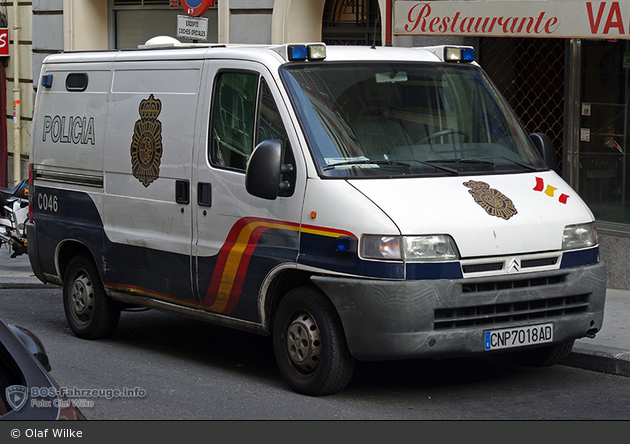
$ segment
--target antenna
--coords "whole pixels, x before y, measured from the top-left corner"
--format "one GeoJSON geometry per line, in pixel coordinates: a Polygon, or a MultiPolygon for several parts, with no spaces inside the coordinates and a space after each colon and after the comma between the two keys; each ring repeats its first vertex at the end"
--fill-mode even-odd
{"type": "Polygon", "coordinates": [[[373,35],[373,40],[372,44],[371,49],[376,49],[376,44],[375,46],[376,38],[377,28],[379,20],[377,15],[375,22],[375,23],[373,35]]]}

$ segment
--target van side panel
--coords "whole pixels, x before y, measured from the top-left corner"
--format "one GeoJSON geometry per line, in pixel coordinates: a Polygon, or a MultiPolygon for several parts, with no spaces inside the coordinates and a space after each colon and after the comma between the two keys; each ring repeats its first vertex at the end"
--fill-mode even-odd
{"type": "MultiPolygon", "coordinates": [[[[306,184],[306,168],[295,129],[273,75],[262,64],[233,60],[206,60],[202,97],[212,97],[212,102],[201,103],[199,109],[200,138],[198,155],[194,163],[195,175],[193,190],[195,210],[193,220],[193,247],[196,259],[195,281],[204,311],[260,322],[261,318],[260,299],[264,297],[264,285],[270,275],[295,266],[298,254],[301,212],[306,184]],[[291,196],[268,200],[259,199],[245,191],[245,170],[237,163],[230,167],[222,165],[216,159],[212,162],[212,144],[227,142],[217,134],[216,127],[233,129],[235,134],[248,127],[254,110],[262,114],[260,87],[264,81],[269,89],[270,98],[267,105],[277,108],[272,120],[286,131],[288,146],[294,155],[295,189],[291,196]],[[205,186],[212,198],[204,204],[197,194],[205,186]],[[240,91],[238,87],[253,85],[258,87],[257,94],[240,91]],[[227,80],[231,74],[246,81],[230,85],[227,80]]],[[[256,144],[257,134],[247,134],[256,144]]]]}
{"type": "Polygon", "coordinates": [[[32,137],[38,148],[33,151],[31,162],[42,170],[73,172],[101,176],[103,167],[103,141],[105,132],[104,117],[107,111],[107,101],[111,76],[111,64],[95,64],[44,65],[42,72],[52,76],[52,86],[48,88],[40,87],[38,91],[39,97],[33,121],[32,137]],[[86,88],[81,91],[69,91],[65,85],[69,74],[84,74],[87,82],[86,88]]]}
{"type": "Polygon", "coordinates": [[[52,85],[48,88],[39,86],[33,121],[31,143],[31,163],[33,167],[34,184],[31,190],[31,199],[37,230],[30,230],[29,241],[29,257],[37,259],[32,268],[38,271],[38,277],[43,280],[50,279],[55,280],[58,273],[56,255],[65,242],[77,242],[87,247],[92,253],[98,266],[102,268],[101,253],[103,242],[102,220],[103,158],[103,141],[105,137],[105,114],[107,110],[107,99],[111,81],[111,63],[85,63],[81,64],[44,64],[42,74],[52,75],[52,85]],[[83,86],[81,90],[68,90],[67,80],[72,75],[82,78],[83,86]]]}
{"type": "Polygon", "coordinates": [[[196,304],[191,286],[191,213],[190,196],[194,132],[198,95],[201,78],[201,61],[180,61],[176,62],[131,62],[117,63],[113,73],[112,86],[107,115],[104,164],[105,187],[104,200],[104,229],[107,240],[104,253],[108,259],[104,275],[105,287],[115,290],[141,294],[194,307],[196,304]]]}

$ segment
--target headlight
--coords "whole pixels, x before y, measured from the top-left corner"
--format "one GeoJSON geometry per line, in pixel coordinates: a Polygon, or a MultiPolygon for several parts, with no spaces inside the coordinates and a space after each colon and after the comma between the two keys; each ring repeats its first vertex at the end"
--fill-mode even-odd
{"type": "Polygon", "coordinates": [[[403,237],[404,256],[407,261],[442,261],[455,260],[459,258],[458,250],[453,239],[447,235],[431,235],[427,236],[407,236],[403,237]]]}
{"type": "Polygon", "coordinates": [[[388,236],[366,235],[362,237],[360,251],[362,257],[373,259],[398,260],[402,260],[400,245],[400,236],[388,236]]]}
{"type": "Polygon", "coordinates": [[[366,235],[361,238],[361,246],[360,250],[361,256],[365,258],[387,260],[402,260],[403,258],[408,261],[437,261],[456,260],[459,256],[457,248],[454,241],[450,236],[446,235],[410,236],[386,236],[366,235]]]}
{"type": "Polygon", "coordinates": [[[565,227],[564,230],[562,242],[562,249],[567,250],[591,247],[597,244],[597,235],[595,225],[591,221],[591,223],[571,225],[565,227]]]}

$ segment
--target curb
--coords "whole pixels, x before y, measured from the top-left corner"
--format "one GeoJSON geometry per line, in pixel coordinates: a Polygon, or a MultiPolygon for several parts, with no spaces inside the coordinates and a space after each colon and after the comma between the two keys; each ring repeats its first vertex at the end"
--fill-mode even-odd
{"type": "Polygon", "coordinates": [[[576,344],[567,358],[560,363],[562,365],[600,372],[608,374],[630,377],[630,352],[615,348],[598,345],[580,344],[576,344]]]}
{"type": "Polygon", "coordinates": [[[0,278],[0,289],[35,289],[50,288],[51,286],[40,281],[36,278],[29,279],[13,278],[0,278]]]}

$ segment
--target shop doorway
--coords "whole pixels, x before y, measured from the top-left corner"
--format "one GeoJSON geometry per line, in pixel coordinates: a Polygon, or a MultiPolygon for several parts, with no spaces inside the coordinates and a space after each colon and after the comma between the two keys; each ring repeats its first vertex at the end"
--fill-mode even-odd
{"type": "Polygon", "coordinates": [[[322,36],[324,43],[331,45],[373,45],[378,46],[382,45],[381,32],[381,17],[379,9],[378,0],[327,0],[324,7],[322,26],[322,36]]]}
{"type": "Polygon", "coordinates": [[[578,191],[594,213],[597,219],[611,222],[630,223],[630,188],[628,182],[628,163],[627,152],[630,147],[628,141],[628,100],[630,73],[630,40],[582,40],[580,95],[580,107],[578,191]]]}

